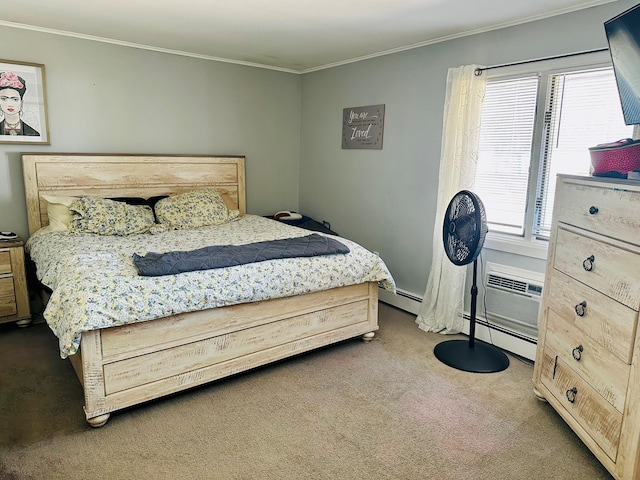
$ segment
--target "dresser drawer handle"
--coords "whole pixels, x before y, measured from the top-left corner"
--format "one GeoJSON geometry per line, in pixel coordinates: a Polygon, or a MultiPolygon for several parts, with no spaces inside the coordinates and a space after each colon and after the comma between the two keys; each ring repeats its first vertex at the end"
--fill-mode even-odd
{"type": "Polygon", "coordinates": [[[598,213],[599,209],[595,206],[591,206],[589,209],[589,213],[592,215],[594,215],[598,213]]]}
{"type": "Polygon", "coordinates": [[[570,403],[574,403],[578,392],[576,387],[574,387],[566,391],[566,396],[568,400],[570,403]]]}
{"type": "Polygon", "coordinates": [[[579,345],[572,350],[572,354],[573,358],[577,361],[579,361],[581,360],[581,356],[584,349],[582,345],[579,345]]]}
{"type": "Polygon", "coordinates": [[[589,257],[587,258],[583,261],[583,267],[585,271],[592,271],[593,269],[593,264],[595,260],[594,254],[589,257]]]}
{"type": "Polygon", "coordinates": [[[575,306],[575,311],[577,315],[581,317],[585,315],[586,311],[587,303],[586,301],[582,301],[582,302],[576,305],[575,306]]]}

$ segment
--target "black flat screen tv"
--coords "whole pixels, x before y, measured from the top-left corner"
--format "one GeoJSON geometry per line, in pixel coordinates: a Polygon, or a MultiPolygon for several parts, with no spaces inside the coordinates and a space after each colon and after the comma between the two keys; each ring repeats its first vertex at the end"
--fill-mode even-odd
{"type": "Polygon", "coordinates": [[[640,4],[605,22],[604,26],[608,42],[624,117],[626,125],[635,125],[640,124],[640,4]]]}

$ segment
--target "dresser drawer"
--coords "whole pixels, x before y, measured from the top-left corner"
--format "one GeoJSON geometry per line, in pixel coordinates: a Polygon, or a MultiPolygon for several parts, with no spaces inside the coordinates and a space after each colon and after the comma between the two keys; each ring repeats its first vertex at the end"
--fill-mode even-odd
{"type": "Polygon", "coordinates": [[[0,251],[0,274],[12,273],[10,272],[12,271],[10,253],[7,251],[0,251]]]}
{"type": "Polygon", "coordinates": [[[541,367],[541,382],[548,389],[564,408],[586,431],[611,460],[615,462],[621,433],[622,415],[610,403],[606,401],[571,369],[562,359],[557,357],[551,350],[545,348],[541,367]]]}
{"type": "Polygon", "coordinates": [[[618,188],[608,187],[604,184],[600,186],[590,186],[573,183],[565,180],[562,185],[555,200],[558,207],[555,213],[557,221],[580,227],[635,244],[640,246],[640,238],[638,234],[640,227],[640,192],[631,191],[618,188]]]}
{"type": "Polygon", "coordinates": [[[630,364],[632,359],[633,345],[638,317],[638,312],[585,285],[562,273],[554,270],[548,279],[546,289],[549,308],[562,317],[565,322],[569,323],[596,342],[600,347],[609,351],[618,358],[625,363],[630,364]]]}
{"type": "Polygon", "coordinates": [[[618,411],[623,412],[629,376],[630,366],[615,356],[606,348],[601,346],[555,312],[550,309],[548,313],[545,347],[559,357],[568,365],[587,383],[618,411]]]}
{"type": "Polygon", "coordinates": [[[604,237],[589,233],[582,234],[558,227],[557,231],[556,250],[554,262],[554,268],[587,285],[637,311],[640,305],[640,255],[631,251],[617,246],[613,243],[608,243],[604,237]]]}

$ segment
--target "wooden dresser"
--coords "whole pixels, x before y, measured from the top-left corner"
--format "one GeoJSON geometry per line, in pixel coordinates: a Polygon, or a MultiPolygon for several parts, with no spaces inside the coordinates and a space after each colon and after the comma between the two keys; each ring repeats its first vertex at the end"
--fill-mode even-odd
{"type": "Polygon", "coordinates": [[[17,239],[8,241],[0,241],[0,323],[3,323],[15,321],[18,326],[27,326],[31,321],[28,290],[25,271],[24,248],[22,240],[17,239]]]}
{"type": "Polygon", "coordinates": [[[539,326],[539,335],[534,373],[534,392],[542,399],[546,399],[616,479],[640,479],[640,371],[640,333],[637,328],[640,303],[640,182],[621,180],[560,175],[557,182],[552,228],[539,326]]]}

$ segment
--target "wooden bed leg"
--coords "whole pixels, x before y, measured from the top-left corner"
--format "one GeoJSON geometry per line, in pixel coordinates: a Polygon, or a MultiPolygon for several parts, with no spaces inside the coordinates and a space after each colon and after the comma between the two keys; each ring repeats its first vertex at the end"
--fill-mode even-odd
{"type": "Polygon", "coordinates": [[[369,332],[367,333],[362,335],[362,340],[366,342],[371,341],[375,336],[375,332],[369,332]]]}
{"type": "Polygon", "coordinates": [[[91,427],[96,428],[102,427],[106,424],[110,417],[110,413],[91,418],[87,418],[87,421],[91,427]]]}

